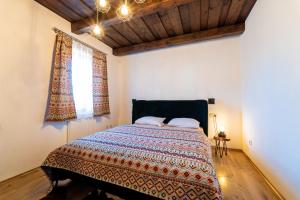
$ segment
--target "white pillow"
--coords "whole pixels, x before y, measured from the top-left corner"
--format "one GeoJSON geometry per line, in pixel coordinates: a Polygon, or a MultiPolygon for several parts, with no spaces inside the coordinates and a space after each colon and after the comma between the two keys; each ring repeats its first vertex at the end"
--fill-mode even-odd
{"type": "Polygon", "coordinates": [[[151,125],[159,126],[163,126],[163,121],[167,118],[162,118],[150,116],[148,116],[140,118],[135,121],[136,124],[151,125]]]}
{"type": "Polygon", "coordinates": [[[200,122],[197,121],[197,120],[190,118],[175,118],[171,120],[168,124],[170,126],[180,127],[185,128],[192,128],[196,129],[199,128],[200,122]]]}

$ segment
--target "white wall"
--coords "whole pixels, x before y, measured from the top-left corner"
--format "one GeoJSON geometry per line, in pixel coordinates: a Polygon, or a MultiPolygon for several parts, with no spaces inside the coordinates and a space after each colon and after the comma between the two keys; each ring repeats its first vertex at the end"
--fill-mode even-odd
{"type": "MultiPolygon", "coordinates": [[[[124,64],[123,73],[127,79],[123,80],[123,94],[124,100],[120,110],[122,114],[120,117],[121,122],[126,123],[130,122],[131,116],[131,98],[150,100],[154,99],[158,100],[203,99],[210,97],[216,98],[216,105],[209,107],[210,111],[217,113],[219,124],[223,124],[228,134],[233,139],[229,147],[241,149],[242,147],[241,99],[240,60],[240,46],[239,37],[215,40],[189,45],[137,54],[125,57],[124,64]]],[[[212,128],[208,135],[213,136],[212,128]]]]}
{"type": "MultiPolygon", "coordinates": [[[[6,0],[5,5],[0,5],[0,18],[3,19],[1,23],[2,28],[0,32],[0,89],[1,93],[0,106],[0,181],[11,177],[41,165],[48,153],[66,142],[67,132],[66,123],[43,123],[47,100],[53,48],[55,39],[55,33],[50,29],[55,26],[67,32],[70,32],[70,23],[43,7],[31,0],[6,0]]],[[[119,66],[119,59],[111,55],[111,49],[95,39],[87,35],[83,35],[80,39],[106,53],[108,53],[108,67],[110,100],[112,113],[108,119],[104,118],[100,118],[96,120],[84,120],[80,122],[71,122],[69,129],[69,140],[103,129],[109,125],[116,125],[118,122],[118,110],[119,78],[120,74],[118,70],[119,66]]],[[[5,4],[2,0],[1,4],[5,4]]]]}
{"type": "Polygon", "coordinates": [[[286,199],[291,200],[300,199],[300,159],[299,150],[300,133],[298,125],[300,121],[300,69],[299,65],[300,61],[300,25],[299,21],[300,17],[300,0],[277,1],[269,0],[258,1],[246,23],[247,30],[241,39],[242,51],[242,62],[243,98],[244,150],[267,177],[286,199]],[[252,139],[252,146],[248,143],[252,139]]]}
{"type": "MultiPolygon", "coordinates": [[[[300,98],[300,68],[298,68],[300,47],[299,36],[300,2],[296,0],[281,1],[266,0],[258,2],[248,20],[246,31],[242,37],[227,38],[133,55],[121,58],[112,57],[110,48],[87,35],[80,36],[80,39],[108,54],[108,67],[110,100],[112,113],[108,118],[100,118],[96,120],[72,121],[68,128],[69,140],[103,129],[110,125],[130,122],[131,99],[204,99],[215,96],[217,104],[209,108],[211,112],[217,113],[219,124],[223,124],[231,139],[230,148],[241,148],[243,142],[243,149],[283,195],[288,199],[300,199],[300,172],[300,160],[298,144],[300,137],[297,125],[300,118],[300,109],[298,105],[300,98]],[[242,123],[244,135],[242,139],[242,123]],[[243,96],[243,105],[240,104],[243,96]],[[248,144],[252,139],[252,145],[248,144]]],[[[70,23],[31,0],[10,0],[0,7],[0,18],[10,20],[2,20],[2,29],[0,33],[0,89],[1,93],[0,108],[0,181],[39,166],[50,151],[67,142],[67,123],[43,123],[47,99],[53,49],[55,34],[50,29],[55,26],[70,33],[70,23]]],[[[210,127],[210,138],[213,133],[210,127]]]]}

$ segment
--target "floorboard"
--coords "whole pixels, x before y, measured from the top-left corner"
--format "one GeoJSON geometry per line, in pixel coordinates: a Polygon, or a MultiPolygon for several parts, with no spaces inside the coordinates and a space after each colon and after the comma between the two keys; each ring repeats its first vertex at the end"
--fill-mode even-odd
{"type": "MultiPolygon", "coordinates": [[[[225,198],[227,200],[275,200],[279,199],[267,183],[264,178],[254,167],[242,151],[229,151],[228,155],[221,158],[213,154],[214,163],[217,171],[217,175],[225,198]]],[[[66,181],[60,184],[60,190],[54,194],[46,195],[50,187],[50,183],[40,168],[39,168],[0,183],[0,200],[35,200],[39,199],[48,200],[82,200],[90,192],[94,189],[80,183],[75,183],[70,181],[66,181]]],[[[111,195],[109,197],[116,200],[121,199],[115,196],[111,195]]]]}

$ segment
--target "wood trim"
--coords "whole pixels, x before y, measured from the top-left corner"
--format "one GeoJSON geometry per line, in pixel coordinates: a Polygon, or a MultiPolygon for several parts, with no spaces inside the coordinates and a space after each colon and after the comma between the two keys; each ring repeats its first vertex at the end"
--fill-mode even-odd
{"type": "Polygon", "coordinates": [[[263,178],[264,180],[270,187],[273,191],[278,197],[281,200],[285,200],[285,199],[281,194],[269,180],[264,174],[255,164],[246,153],[242,150],[241,150],[242,152],[250,162],[251,164],[258,172],[263,178]]]}
{"type": "MultiPolygon", "coordinates": [[[[172,8],[182,5],[190,3],[194,1],[200,1],[198,0],[158,0],[150,2],[149,2],[144,5],[136,5],[132,7],[133,17],[133,19],[160,12],[172,8]]],[[[95,13],[93,16],[82,19],[71,24],[71,28],[73,33],[80,34],[84,33],[88,30],[95,24],[95,17],[96,19],[95,13]]],[[[103,26],[106,27],[122,23],[117,17],[114,11],[112,11],[105,15],[105,19],[101,19],[103,26]]]]}
{"type": "MultiPolygon", "coordinates": [[[[230,148],[227,148],[229,152],[230,151],[241,152],[244,152],[240,149],[230,148]]],[[[211,148],[214,154],[214,152],[216,147],[215,146],[211,146],[211,148]]]]}
{"type": "Polygon", "coordinates": [[[230,36],[238,35],[243,33],[245,29],[245,24],[243,23],[241,24],[235,25],[218,28],[187,34],[159,40],[150,42],[147,42],[131,46],[118,48],[113,50],[113,54],[117,56],[121,56],[130,54],[135,53],[147,51],[155,49],[168,47],[185,44],[196,42],[213,39],[230,36]]]}
{"type": "Polygon", "coordinates": [[[13,179],[24,176],[31,173],[36,171],[42,168],[38,167],[36,167],[30,170],[28,170],[19,174],[9,178],[2,181],[0,181],[0,184],[5,184],[10,182],[14,180],[13,179]]]}

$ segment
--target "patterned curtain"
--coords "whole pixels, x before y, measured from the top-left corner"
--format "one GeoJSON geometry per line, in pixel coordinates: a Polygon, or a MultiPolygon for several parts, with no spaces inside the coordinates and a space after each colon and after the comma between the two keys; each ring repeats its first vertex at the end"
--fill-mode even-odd
{"type": "Polygon", "coordinates": [[[75,105],[73,97],[72,80],[72,38],[60,31],[57,34],[56,39],[52,69],[50,86],[49,87],[49,92],[47,108],[45,119],[47,121],[62,121],[76,118],[76,114],[75,105]]]}
{"type": "Polygon", "coordinates": [[[107,65],[106,56],[104,53],[94,50],[93,53],[93,100],[94,116],[101,116],[105,114],[109,114],[110,113],[109,102],[108,87],[107,72],[107,65]]]}

